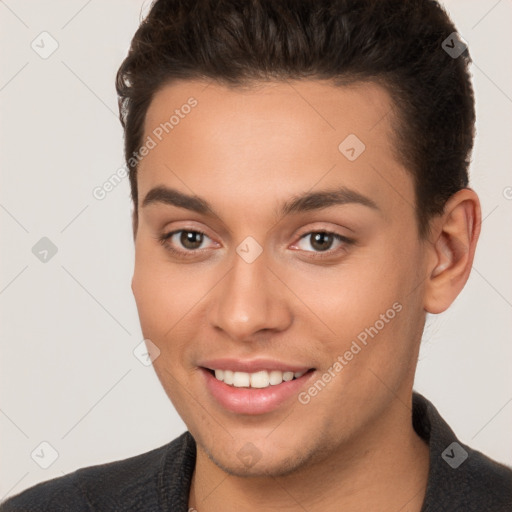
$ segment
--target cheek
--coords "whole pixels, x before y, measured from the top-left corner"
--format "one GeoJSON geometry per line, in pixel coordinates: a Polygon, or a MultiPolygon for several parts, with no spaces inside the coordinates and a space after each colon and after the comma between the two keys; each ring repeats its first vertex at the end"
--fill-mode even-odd
{"type": "MultiPolygon", "coordinates": [[[[162,250],[140,243],[136,250],[135,267],[132,282],[132,288],[137,307],[140,323],[144,337],[153,341],[159,348],[163,356],[172,356],[190,349],[190,340],[197,329],[198,325],[196,320],[199,314],[203,318],[201,308],[209,291],[213,287],[215,280],[210,282],[204,270],[198,267],[194,269],[187,265],[177,265],[169,262],[162,250]]],[[[161,361],[176,362],[177,357],[163,357],[155,362],[157,366],[161,361]]]]}
{"type": "Polygon", "coordinates": [[[402,382],[412,376],[412,371],[415,367],[424,319],[421,297],[421,278],[420,274],[421,258],[418,247],[411,243],[409,247],[402,246],[398,244],[381,255],[380,264],[376,262],[358,273],[359,279],[349,283],[355,290],[352,296],[353,301],[346,301],[346,349],[357,351],[357,345],[361,348],[360,352],[354,357],[346,376],[354,380],[360,380],[369,393],[377,392],[381,388],[398,388],[402,382]]]}
{"type": "Polygon", "coordinates": [[[319,267],[301,272],[290,273],[285,279],[294,291],[326,325],[335,335],[345,339],[378,321],[380,315],[393,306],[394,302],[404,300],[404,291],[407,287],[407,282],[412,279],[411,270],[399,257],[400,249],[374,243],[371,248],[361,250],[339,265],[331,267],[319,267]]]}
{"type": "Polygon", "coordinates": [[[334,269],[326,269],[296,281],[294,288],[299,296],[304,297],[311,310],[317,313],[324,325],[326,336],[322,340],[322,349],[327,357],[333,362],[348,351],[349,364],[345,373],[353,376],[365,366],[380,368],[386,373],[394,371],[401,361],[409,361],[413,356],[417,341],[422,312],[420,296],[422,292],[417,286],[421,279],[420,248],[413,242],[406,243],[398,237],[392,243],[389,235],[375,241],[370,249],[358,252],[352,259],[334,269]]]}
{"type": "Polygon", "coordinates": [[[136,249],[135,265],[132,283],[132,288],[138,311],[141,326],[145,337],[152,339],[153,337],[161,343],[163,335],[171,329],[183,315],[183,286],[179,279],[183,280],[182,274],[175,272],[170,276],[171,266],[163,262],[157,252],[139,243],[136,249]]]}

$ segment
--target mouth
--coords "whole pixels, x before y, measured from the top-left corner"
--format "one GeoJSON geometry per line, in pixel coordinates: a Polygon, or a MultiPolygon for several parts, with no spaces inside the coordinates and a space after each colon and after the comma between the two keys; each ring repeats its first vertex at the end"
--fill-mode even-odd
{"type": "Polygon", "coordinates": [[[316,371],[315,368],[292,370],[260,369],[253,372],[236,371],[224,368],[199,367],[204,380],[205,386],[214,402],[224,410],[232,413],[250,415],[260,415],[274,411],[293,403],[302,389],[306,387],[313,378],[316,371]]]}
{"type": "Polygon", "coordinates": [[[315,369],[303,370],[294,372],[292,371],[270,370],[262,370],[250,373],[241,371],[204,368],[207,371],[219,381],[223,382],[227,385],[239,388],[251,388],[262,389],[282,384],[283,382],[287,382],[298,379],[307,373],[315,369]]]}

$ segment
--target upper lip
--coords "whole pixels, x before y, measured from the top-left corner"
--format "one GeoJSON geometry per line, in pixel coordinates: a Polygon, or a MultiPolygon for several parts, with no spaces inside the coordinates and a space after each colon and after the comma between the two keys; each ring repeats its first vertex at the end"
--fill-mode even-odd
{"type": "Polygon", "coordinates": [[[238,371],[249,373],[253,373],[264,370],[273,370],[297,372],[305,372],[313,367],[297,364],[292,364],[278,361],[274,359],[264,359],[262,358],[247,360],[232,358],[221,358],[202,361],[199,366],[213,370],[216,369],[238,371]]]}

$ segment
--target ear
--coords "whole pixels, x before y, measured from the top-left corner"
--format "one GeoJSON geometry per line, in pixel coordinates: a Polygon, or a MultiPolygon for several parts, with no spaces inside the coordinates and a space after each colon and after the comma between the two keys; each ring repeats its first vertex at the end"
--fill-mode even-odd
{"type": "Polygon", "coordinates": [[[465,286],[471,270],[481,225],[481,211],[480,204],[477,194],[468,187],[457,192],[447,201],[442,215],[432,221],[430,241],[427,248],[428,254],[427,276],[424,299],[424,308],[427,312],[435,314],[443,312],[449,307],[465,286]]]}

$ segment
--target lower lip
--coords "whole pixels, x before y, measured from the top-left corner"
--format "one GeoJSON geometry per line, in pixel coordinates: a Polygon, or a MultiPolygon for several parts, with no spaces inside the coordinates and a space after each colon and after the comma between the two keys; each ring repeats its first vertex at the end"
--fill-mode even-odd
{"type": "Polygon", "coordinates": [[[207,370],[201,367],[201,371],[204,376],[207,388],[211,394],[223,408],[235,413],[242,414],[256,415],[271,412],[277,409],[293,396],[297,396],[300,390],[310,379],[315,371],[309,371],[299,378],[276,385],[271,385],[266,388],[238,388],[227,384],[217,379],[207,370]]]}

